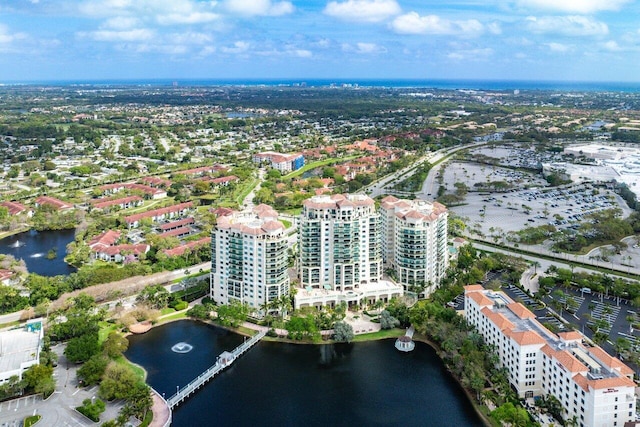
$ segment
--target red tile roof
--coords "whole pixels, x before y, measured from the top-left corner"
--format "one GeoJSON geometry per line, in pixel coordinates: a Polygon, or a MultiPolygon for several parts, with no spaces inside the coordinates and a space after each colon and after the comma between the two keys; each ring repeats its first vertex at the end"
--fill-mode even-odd
{"type": "Polygon", "coordinates": [[[7,208],[9,212],[9,215],[14,216],[26,210],[27,208],[23,205],[21,203],[9,201],[5,201],[1,203],[0,204],[1,205],[7,208]]]}
{"type": "Polygon", "coordinates": [[[11,278],[15,274],[13,271],[5,269],[0,269],[0,281],[4,281],[11,278]]]}
{"type": "Polygon", "coordinates": [[[186,202],[162,208],[153,210],[125,217],[125,221],[130,224],[138,221],[144,218],[150,218],[168,214],[183,211],[181,210],[189,209],[193,207],[193,202],[186,202]]]}
{"type": "Polygon", "coordinates": [[[180,227],[168,231],[162,232],[159,237],[177,237],[187,235],[189,234],[194,230],[190,227],[180,227]]]}
{"type": "Polygon", "coordinates": [[[146,244],[134,244],[136,245],[128,244],[118,245],[105,247],[95,248],[92,249],[94,252],[101,253],[111,256],[117,255],[123,252],[130,252],[136,255],[148,252],[150,247],[146,244]]]}
{"type": "Polygon", "coordinates": [[[167,249],[163,250],[164,254],[170,257],[182,255],[188,249],[192,249],[204,245],[210,244],[211,240],[211,237],[205,237],[196,241],[192,241],[180,246],[171,249],[167,249]]]}
{"type": "Polygon", "coordinates": [[[46,196],[40,196],[35,200],[36,204],[41,205],[48,205],[53,207],[58,210],[63,209],[68,209],[73,208],[73,205],[52,197],[46,196]]]}
{"type": "Polygon", "coordinates": [[[173,228],[184,227],[182,226],[194,224],[195,222],[194,218],[190,217],[187,218],[182,219],[175,221],[173,221],[163,224],[160,225],[159,228],[164,231],[169,230],[173,228]]]}
{"type": "Polygon", "coordinates": [[[152,176],[147,176],[142,178],[141,177],[141,181],[149,185],[154,186],[170,187],[172,185],[172,181],[168,180],[168,179],[152,176]]]}
{"type": "Polygon", "coordinates": [[[88,246],[92,248],[97,246],[101,247],[112,246],[116,243],[121,236],[121,232],[119,231],[108,230],[95,237],[89,241],[88,246]]]}
{"type": "Polygon", "coordinates": [[[144,200],[138,196],[128,196],[128,197],[112,199],[106,199],[108,200],[100,199],[92,200],[91,203],[94,207],[98,209],[102,209],[113,206],[124,205],[133,202],[141,202],[144,200]]]}
{"type": "Polygon", "coordinates": [[[239,179],[239,178],[233,175],[228,176],[212,179],[211,182],[216,185],[235,181],[239,179]]]}

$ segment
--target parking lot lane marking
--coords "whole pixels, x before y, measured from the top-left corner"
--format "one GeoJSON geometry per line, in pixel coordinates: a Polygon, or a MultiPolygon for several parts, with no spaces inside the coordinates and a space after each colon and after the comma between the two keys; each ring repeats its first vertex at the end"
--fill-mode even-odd
{"type": "Polygon", "coordinates": [[[79,389],[75,391],[72,395],[73,396],[74,396],[81,390],[79,389]]]}

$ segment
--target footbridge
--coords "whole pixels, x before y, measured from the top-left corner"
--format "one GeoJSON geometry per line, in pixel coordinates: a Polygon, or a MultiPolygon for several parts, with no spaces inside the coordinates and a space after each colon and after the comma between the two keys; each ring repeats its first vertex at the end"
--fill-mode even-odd
{"type": "Polygon", "coordinates": [[[216,363],[209,368],[185,386],[178,390],[177,393],[167,399],[168,406],[172,409],[181,403],[207,382],[229,366],[239,357],[249,350],[267,334],[265,329],[241,344],[230,352],[224,352],[218,356],[216,363]]]}

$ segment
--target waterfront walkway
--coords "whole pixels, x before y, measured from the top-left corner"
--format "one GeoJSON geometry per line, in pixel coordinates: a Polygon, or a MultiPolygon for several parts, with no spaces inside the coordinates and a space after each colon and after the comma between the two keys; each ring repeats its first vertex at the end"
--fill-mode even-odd
{"type": "Polygon", "coordinates": [[[167,427],[171,425],[172,419],[172,413],[171,409],[166,401],[160,396],[158,392],[152,389],[152,398],[153,402],[151,410],[152,410],[153,414],[152,422],[149,425],[149,427],[167,427]]]}

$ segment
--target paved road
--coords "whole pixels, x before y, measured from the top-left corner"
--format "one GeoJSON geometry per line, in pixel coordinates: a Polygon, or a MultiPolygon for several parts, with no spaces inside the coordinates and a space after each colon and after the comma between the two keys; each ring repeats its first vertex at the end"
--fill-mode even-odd
{"type": "MultiPolygon", "coordinates": [[[[138,276],[107,284],[96,285],[96,287],[107,286],[112,290],[116,290],[120,289],[124,290],[131,286],[144,286],[160,284],[165,284],[185,277],[191,274],[195,274],[201,270],[204,271],[211,269],[210,261],[196,265],[183,269],[157,273],[147,276],[138,276]]],[[[0,316],[0,324],[13,322],[21,319],[25,311],[6,314],[0,316]]],[[[85,291],[90,288],[86,288],[72,293],[63,295],[60,299],[51,304],[61,304],[71,296],[85,291]]],[[[167,285],[167,289],[171,292],[176,291],[175,287],[180,285],[167,285]]]]}
{"type": "MultiPolygon", "coordinates": [[[[522,249],[534,253],[532,254],[522,254],[509,248],[503,247],[497,248],[493,246],[477,242],[473,242],[473,246],[478,249],[489,252],[498,252],[520,257],[529,261],[536,261],[540,263],[539,271],[546,271],[550,265],[565,269],[572,269],[577,272],[595,273],[592,269],[577,266],[571,261],[582,262],[585,264],[611,269],[611,263],[602,263],[568,254],[556,254],[550,251],[542,251],[536,248],[530,248],[522,249]],[[536,256],[536,253],[548,257],[553,257],[555,260],[551,260],[536,256]]],[[[640,275],[640,270],[613,265],[613,269],[625,273],[629,272],[640,275]]],[[[616,275],[615,273],[607,272],[609,276],[622,278],[628,280],[635,280],[624,276],[616,275]]]]}
{"type": "MultiPolygon", "coordinates": [[[[361,189],[373,198],[387,193],[386,186],[396,179],[400,178],[404,175],[410,176],[412,171],[427,161],[431,163],[437,162],[443,158],[451,155],[458,151],[484,145],[488,142],[476,142],[478,143],[469,144],[461,146],[445,148],[434,152],[429,153],[423,156],[411,165],[384,177],[361,189]]],[[[428,187],[427,181],[431,180],[430,186],[433,187],[433,181],[435,174],[430,173],[423,185],[422,190],[418,195],[426,198],[425,188],[428,187]]],[[[432,197],[435,194],[431,193],[432,197]]]]}
{"type": "Polygon", "coordinates": [[[265,169],[261,167],[258,171],[258,183],[245,198],[243,201],[243,207],[245,210],[249,210],[253,209],[254,205],[253,201],[255,194],[259,191],[261,187],[261,183],[263,182],[265,174],[265,169]]]}

